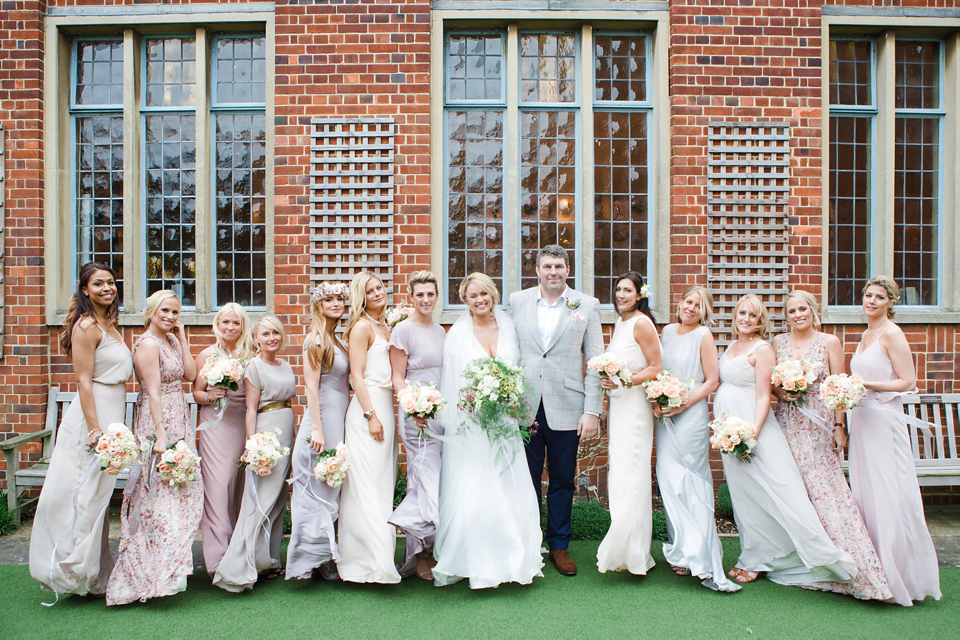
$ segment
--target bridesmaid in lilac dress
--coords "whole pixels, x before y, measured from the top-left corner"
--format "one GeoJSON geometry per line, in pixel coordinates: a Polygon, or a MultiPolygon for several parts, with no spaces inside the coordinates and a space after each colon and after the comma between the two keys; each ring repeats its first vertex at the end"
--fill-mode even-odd
{"type": "MultiPolygon", "coordinates": [[[[410,417],[401,423],[400,433],[407,453],[407,491],[404,499],[388,520],[406,533],[405,563],[399,571],[403,577],[415,574],[424,580],[433,580],[432,568],[435,564],[433,549],[438,517],[439,478],[441,465],[441,441],[429,433],[442,434],[442,428],[437,421],[410,417]]],[[[413,304],[413,309],[409,317],[393,328],[390,343],[390,358],[393,374],[393,384],[397,395],[410,383],[418,382],[422,385],[440,384],[443,358],[444,329],[431,320],[438,296],[438,283],[435,275],[428,271],[419,271],[410,276],[409,291],[413,304]]]]}
{"type": "MultiPolygon", "coordinates": [[[[109,606],[171,595],[185,590],[187,578],[193,571],[192,544],[198,528],[203,506],[201,470],[197,469],[197,481],[171,487],[161,480],[159,475],[137,464],[131,469],[121,509],[121,534],[118,559],[109,581],[106,597],[109,606]]],[[[170,445],[183,439],[190,448],[194,447],[194,435],[182,386],[182,380],[193,381],[196,374],[194,359],[184,356],[190,352],[183,327],[178,321],[181,305],[174,291],[162,290],[150,295],[145,304],[146,331],[136,342],[133,349],[135,370],[140,387],[136,410],[137,419],[134,431],[138,441],[143,444],[153,437],[153,453],[160,454],[170,445]]]]}
{"type": "MultiPolygon", "coordinates": [[[[193,386],[193,395],[199,406],[197,444],[203,475],[204,509],[200,524],[202,535],[204,565],[209,575],[214,574],[227,548],[237,522],[243,491],[243,471],[235,464],[245,448],[245,397],[242,380],[238,381],[238,390],[234,391],[218,386],[209,386],[203,376],[198,375],[193,386]],[[214,406],[217,400],[225,398],[227,403],[219,412],[214,406]]],[[[209,361],[233,358],[245,363],[252,355],[248,349],[250,322],[244,308],[235,303],[227,303],[216,314],[213,321],[213,332],[217,341],[197,356],[196,367],[199,373],[209,361]]]]}
{"type": "Polygon", "coordinates": [[[849,452],[851,488],[877,552],[893,596],[890,602],[906,606],[930,596],[940,599],[938,560],[925,522],[921,495],[914,468],[907,427],[899,395],[916,389],[916,376],[912,354],[902,330],[893,322],[893,308],[899,297],[899,286],[885,275],[870,279],[863,290],[862,308],[867,317],[867,325],[850,366],[852,373],[862,377],[868,394],[852,411],[849,452]]]}
{"type": "Polygon", "coordinates": [[[344,312],[349,289],[346,284],[323,282],[312,293],[310,333],[305,337],[303,364],[307,408],[299,428],[291,458],[293,487],[291,509],[292,525],[290,541],[287,552],[286,579],[308,580],[317,572],[329,579],[337,578],[335,562],[339,559],[339,550],[336,543],[334,522],[338,519],[341,487],[332,488],[313,477],[313,467],[316,463],[316,454],[344,443],[344,420],[349,400],[349,361],[346,350],[334,333],[344,312]]]}
{"type": "Polygon", "coordinates": [[[797,394],[775,387],[773,391],[780,401],[776,409],[776,417],[783,430],[811,501],[829,537],[837,548],[850,554],[857,564],[858,574],[849,583],[827,582],[816,583],[811,588],[851,595],[860,599],[886,600],[892,596],[875,550],[846,480],[837,453],[846,443],[842,411],[832,412],[825,407],[819,396],[820,383],[830,374],[844,372],[843,348],[837,337],[817,331],[820,325],[817,302],[811,294],[803,290],[791,292],[784,305],[791,332],[777,336],[774,342],[778,363],[802,359],[820,363],[822,367],[817,379],[806,392],[802,408],[797,394]]]}

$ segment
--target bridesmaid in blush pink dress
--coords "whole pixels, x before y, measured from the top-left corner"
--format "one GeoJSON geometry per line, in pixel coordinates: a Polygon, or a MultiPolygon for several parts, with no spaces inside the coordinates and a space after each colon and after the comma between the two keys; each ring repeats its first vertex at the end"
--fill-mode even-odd
{"type": "Polygon", "coordinates": [[[937,600],[941,598],[938,563],[935,550],[925,522],[921,495],[915,472],[907,426],[899,394],[915,390],[916,376],[912,354],[902,330],[893,322],[893,307],[899,297],[899,286],[885,275],[869,280],[863,291],[862,307],[867,317],[868,325],[850,365],[852,373],[862,377],[867,391],[866,398],[851,412],[850,459],[849,467],[851,487],[882,565],[893,596],[890,602],[906,606],[930,596],[937,600]]]}

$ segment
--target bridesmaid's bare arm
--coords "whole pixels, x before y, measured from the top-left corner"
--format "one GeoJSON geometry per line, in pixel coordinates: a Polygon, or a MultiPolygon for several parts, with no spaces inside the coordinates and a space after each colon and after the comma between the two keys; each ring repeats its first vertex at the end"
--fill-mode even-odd
{"type": "Polygon", "coordinates": [[[660,343],[655,326],[645,314],[640,314],[639,320],[635,321],[633,335],[634,339],[640,347],[648,364],[643,370],[631,374],[631,381],[633,385],[638,385],[647,380],[654,378],[663,371],[660,343]]]}
{"type": "Polygon", "coordinates": [[[93,444],[102,431],[96,412],[96,405],[93,392],[93,374],[95,353],[102,338],[102,334],[95,321],[88,318],[76,323],[73,329],[72,342],[72,358],[77,386],[77,393],[88,432],[88,444],[93,444]]]}
{"type": "Polygon", "coordinates": [[[168,443],[163,416],[161,383],[162,379],[160,357],[160,345],[154,340],[143,340],[135,352],[135,363],[140,375],[141,385],[147,394],[150,413],[154,424],[155,434],[154,452],[160,455],[167,447],[168,443]]]}
{"type": "Polygon", "coordinates": [[[776,365],[776,358],[772,348],[769,344],[763,343],[753,354],[754,362],[752,363],[756,372],[756,404],[754,421],[756,437],[759,436],[770,409],[771,387],[771,368],[776,365]]]}
{"type": "Polygon", "coordinates": [[[261,390],[252,383],[246,376],[243,381],[245,398],[245,431],[248,439],[253,436],[256,432],[257,419],[261,390]]]}
{"type": "MultiPolygon", "coordinates": [[[[368,322],[361,320],[354,325],[348,337],[348,355],[350,363],[350,374],[355,396],[363,411],[368,412],[374,409],[364,380],[364,375],[367,352],[374,342],[376,337],[372,327],[368,322]]],[[[368,427],[371,437],[377,441],[382,441],[384,437],[384,428],[378,416],[374,413],[368,422],[368,427]]]]}
{"type": "MultiPolygon", "coordinates": [[[[718,362],[718,352],[712,332],[705,331],[700,346],[699,355],[704,376],[704,382],[699,386],[689,391],[687,402],[673,410],[662,412],[664,416],[671,417],[677,415],[706,398],[717,388],[719,383],[718,362]]],[[[654,407],[656,413],[660,405],[654,407]]]]}
{"type": "Polygon", "coordinates": [[[323,451],[325,445],[320,414],[319,397],[319,387],[321,380],[322,370],[314,368],[308,355],[304,351],[303,364],[303,372],[308,415],[309,415],[312,427],[310,447],[318,453],[323,451]]]}
{"type": "Polygon", "coordinates": [[[881,348],[890,360],[898,379],[887,381],[864,381],[864,385],[867,389],[880,392],[909,392],[916,388],[917,378],[912,354],[908,343],[901,329],[896,325],[891,323],[889,329],[884,332],[879,340],[881,348]]]}

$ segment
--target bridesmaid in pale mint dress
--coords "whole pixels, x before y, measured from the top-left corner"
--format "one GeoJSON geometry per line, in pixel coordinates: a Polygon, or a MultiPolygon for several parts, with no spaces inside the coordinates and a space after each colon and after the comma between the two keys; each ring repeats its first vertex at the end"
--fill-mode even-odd
{"type": "MultiPolygon", "coordinates": [[[[243,490],[243,472],[235,463],[244,451],[246,436],[244,424],[246,410],[243,383],[240,379],[236,392],[220,386],[211,386],[199,373],[193,385],[193,396],[200,407],[198,419],[197,446],[203,474],[204,508],[200,524],[204,565],[209,575],[213,576],[226,550],[238,519],[243,490]],[[225,397],[227,404],[219,412],[215,407],[215,403],[225,397]]],[[[253,356],[249,351],[250,321],[243,307],[235,303],[226,303],[216,314],[213,321],[214,344],[204,349],[196,359],[197,371],[201,372],[208,361],[233,358],[245,363],[253,356]]]]}
{"type": "Polygon", "coordinates": [[[618,279],[615,288],[615,306],[620,317],[616,322],[607,352],[624,361],[631,372],[632,387],[626,389],[613,383],[609,377],[601,377],[601,385],[609,391],[610,401],[608,417],[609,461],[608,483],[611,525],[598,550],[598,568],[600,572],[615,571],[644,575],[655,564],[650,552],[652,532],[652,494],[651,461],[653,434],[653,413],[641,384],[645,381],[654,378],[662,371],[661,352],[656,325],[650,313],[643,280],[639,273],[630,270],[618,279]]]}
{"type": "Polygon", "coordinates": [[[757,440],[753,458],[746,462],[728,453],[721,457],[734,508],[734,515],[740,537],[741,554],[736,565],[728,574],[740,583],[753,582],[764,574],[773,582],[808,587],[820,582],[847,582],[857,574],[857,567],[852,557],[834,546],[824,529],[808,497],[801,477],[782,431],[770,410],[771,384],[771,367],[775,365],[774,351],[764,339],[769,323],[767,309],[755,294],[741,297],[734,310],[733,327],[735,339],[719,359],[720,385],[714,399],[714,416],[731,415],[753,424],[757,440]]]}
{"type": "MultiPolygon", "coordinates": [[[[442,435],[442,429],[437,421],[410,417],[403,421],[400,430],[407,456],[407,490],[404,498],[389,520],[406,533],[405,562],[399,571],[403,577],[415,574],[424,580],[434,580],[431,570],[434,565],[433,548],[438,518],[438,499],[441,464],[441,440],[430,435],[442,435]]],[[[445,331],[441,326],[433,322],[432,317],[438,296],[438,283],[435,275],[428,271],[418,271],[411,275],[408,286],[413,308],[408,318],[395,326],[391,334],[390,355],[395,393],[399,393],[410,383],[419,382],[422,386],[439,385],[441,380],[445,331]]]]}
{"type": "Polygon", "coordinates": [[[709,450],[709,437],[707,397],[718,385],[717,347],[711,332],[706,325],[712,322],[712,295],[704,286],[694,286],[683,292],[677,311],[678,322],[665,327],[662,334],[663,366],[682,382],[693,382],[686,403],[672,410],[662,411],[660,405],[654,405],[657,452],[657,480],[667,519],[668,542],[663,545],[663,553],[674,572],[681,576],[693,575],[701,579],[703,586],[719,591],[734,592],[741,589],[724,575],[722,549],[715,525],[713,480],[708,458],[709,450]]]}
{"type": "MultiPolygon", "coordinates": [[[[106,601],[110,606],[172,595],[186,589],[187,577],[193,573],[192,545],[198,528],[203,506],[201,468],[196,471],[196,481],[170,487],[153,468],[157,459],[151,456],[146,466],[134,465],[128,479],[121,510],[121,534],[118,558],[107,588],[106,601]]],[[[196,374],[195,362],[191,357],[183,326],[178,322],[181,306],[178,296],[171,290],[161,290],[148,297],[145,304],[146,330],[133,346],[134,361],[140,392],[137,400],[135,434],[141,444],[152,443],[152,452],[158,455],[182,439],[192,450],[195,446],[194,432],[182,386],[183,379],[192,383],[196,374]]]]}
{"type": "MultiPolygon", "coordinates": [[[[213,578],[213,584],[227,591],[236,592],[252,589],[258,578],[272,579],[282,574],[280,559],[288,473],[290,468],[290,455],[281,455],[269,475],[259,476],[247,469],[238,523],[228,547],[213,578]]],[[[254,326],[253,339],[257,355],[247,365],[243,374],[246,400],[245,430],[248,438],[256,433],[275,432],[281,448],[292,447],[294,435],[294,421],[291,400],[296,393],[296,379],[289,363],[279,358],[279,354],[287,344],[287,336],[284,328],[277,316],[265,315],[254,326]]]]}
{"type": "Polygon", "coordinates": [[[915,390],[916,378],[913,357],[902,330],[893,321],[893,307],[899,299],[899,287],[890,277],[880,276],[869,280],[863,291],[862,308],[867,317],[867,327],[850,365],[851,372],[862,377],[867,391],[865,399],[852,410],[850,421],[849,466],[851,487],[884,570],[893,598],[889,601],[906,607],[931,595],[937,601],[941,598],[938,563],[934,546],[925,522],[921,495],[915,472],[908,432],[899,394],[915,390]]]}
{"type": "Polygon", "coordinates": [[[64,351],[72,359],[77,385],[77,395],[65,412],[57,432],[56,443],[34,518],[29,549],[30,574],[45,588],[58,594],[104,594],[114,562],[107,543],[109,528],[107,510],[118,476],[110,470],[101,471],[96,459],[87,449],[110,423],[123,423],[126,385],[133,372],[132,357],[117,329],[119,306],[114,272],[107,264],[92,262],[81,267],[76,292],[72,297],[60,341],[64,351]]]}
{"type": "Polygon", "coordinates": [[[401,578],[394,563],[396,528],[388,522],[391,514],[397,467],[395,416],[392,388],[392,373],[388,354],[389,334],[385,321],[386,291],[381,280],[372,271],[362,271],[355,276],[351,284],[351,312],[345,331],[350,363],[350,375],[354,393],[345,417],[345,441],[350,468],[342,488],[339,534],[340,556],[338,568],[342,580],[352,582],[398,583],[401,578]]]}
{"type": "Polygon", "coordinates": [[[837,452],[845,445],[844,412],[827,410],[819,396],[820,384],[830,374],[842,373],[844,369],[843,349],[838,338],[818,331],[820,324],[816,299],[806,291],[799,290],[791,293],[784,303],[790,332],[776,337],[774,341],[778,363],[803,359],[819,363],[821,367],[818,377],[805,393],[802,406],[798,403],[799,395],[774,387],[773,391],[780,401],[776,409],[776,418],[782,427],[812,503],[828,535],[838,548],[850,554],[857,563],[858,573],[849,583],[822,582],[815,584],[813,588],[851,595],[860,599],[886,600],[892,597],[880,562],[842,470],[837,452]],[[809,415],[819,418],[819,422],[812,420],[809,415]]]}
{"type": "Polygon", "coordinates": [[[344,420],[349,400],[349,362],[346,350],[335,334],[350,290],[346,284],[324,282],[317,286],[311,297],[311,328],[304,341],[303,369],[307,409],[302,419],[291,458],[292,467],[291,534],[287,552],[286,579],[306,580],[318,573],[329,580],[337,578],[335,562],[340,558],[336,542],[335,523],[339,516],[341,487],[333,488],[315,478],[313,472],[317,454],[340,445],[344,440],[344,420]]]}

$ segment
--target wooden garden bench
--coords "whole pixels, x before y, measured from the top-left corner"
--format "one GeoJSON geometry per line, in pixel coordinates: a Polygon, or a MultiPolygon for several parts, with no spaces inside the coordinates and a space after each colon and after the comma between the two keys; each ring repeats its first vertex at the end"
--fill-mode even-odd
{"type": "MultiPolygon", "coordinates": [[[[61,391],[59,387],[52,386],[49,391],[44,429],[38,432],[15,436],[0,442],[0,449],[6,462],[8,511],[13,515],[16,523],[20,522],[22,508],[37,500],[36,496],[22,505],[19,498],[26,489],[43,486],[56,440],[56,433],[63,415],[69,405],[76,396],[75,392],[61,391]],[[42,456],[38,462],[25,469],[19,469],[20,446],[38,440],[42,441],[42,456]]],[[[132,431],[134,423],[137,393],[130,392],[126,394],[124,416],[124,422],[132,431]]],[[[186,392],[185,396],[189,404],[191,424],[197,425],[198,407],[192,395],[186,392]]],[[[124,471],[118,477],[116,489],[124,489],[128,472],[124,471]]]]}

